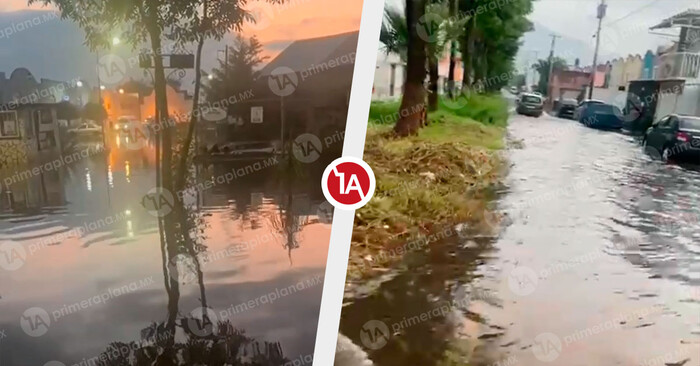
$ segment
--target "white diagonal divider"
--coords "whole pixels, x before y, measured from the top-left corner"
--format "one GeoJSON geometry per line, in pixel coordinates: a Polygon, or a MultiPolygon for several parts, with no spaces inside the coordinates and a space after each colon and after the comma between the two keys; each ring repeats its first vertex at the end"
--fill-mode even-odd
{"type": "MultiPolygon", "coordinates": [[[[366,135],[377,54],[379,47],[379,37],[384,8],[384,0],[364,0],[358,44],[354,69],[343,151],[343,156],[362,158],[366,135]]],[[[350,247],[355,212],[335,209],[334,214],[319,317],[315,347],[313,366],[333,366],[336,347],[350,247]]]]}

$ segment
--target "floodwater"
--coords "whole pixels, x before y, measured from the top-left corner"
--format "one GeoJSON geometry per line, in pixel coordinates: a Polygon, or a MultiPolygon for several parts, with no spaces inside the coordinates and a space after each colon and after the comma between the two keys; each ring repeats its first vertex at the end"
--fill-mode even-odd
{"type": "MultiPolygon", "coordinates": [[[[112,342],[133,342],[145,347],[149,325],[166,321],[168,305],[156,212],[143,199],[156,184],[152,149],[146,147],[140,150],[113,149],[107,159],[99,153],[14,183],[12,206],[7,191],[3,191],[0,236],[3,246],[0,258],[0,366],[50,365],[94,365],[112,342]]],[[[191,193],[200,222],[202,242],[208,248],[202,258],[203,281],[201,285],[186,259],[170,262],[178,267],[179,297],[176,342],[186,342],[182,336],[183,318],[191,314],[195,319],[202,306],[201,295],[206,294],[210,320],[229,322],[247,337],[240,357],[251,359],[267,352],[272,353],[270,360],[310,360],[313,353],[330,233],[329,213],[318,184],[308,183],[320,180],[320,168],[314,164],[302,165],[303,179],[290,179],[277,164],[262,164],[229,182],[205,186],[191,193]]],[[[196,180],[200,183],[248,163],[224,164],[197,168],[196,180]]],[[[100,359],[105,364],[121,364],[123,354],[100,359]]]]}
{"type": "Polygon", "coordinates": [[[504,188],[493,206],[505,215],[498,237],[473,239],[451,235],[430,245],[430,251],[409,253],[398,272],[387,275],[364,294],[345,300],[340,331],[364,349],[376,365],[587,365],[700,365],[700,205],[700,172],[659,162],[644,154],[634,138],[617,133],[592,130],[572,121],[544,116],[538,119],[513,116],[508,131],[511,146],[506,153],[511,164],[504,188]]]}

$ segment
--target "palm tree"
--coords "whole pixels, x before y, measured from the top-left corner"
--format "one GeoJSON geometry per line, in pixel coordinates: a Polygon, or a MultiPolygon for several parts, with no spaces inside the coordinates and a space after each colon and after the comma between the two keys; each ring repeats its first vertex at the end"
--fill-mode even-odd
{"type": "MultiPolygon", "coordinates": [[[[538,90],[540,92],[544,95],[548,95],[549,85],[549,80],[550,64],[549,59],[539,59],[537,63],[531,67],[539,73],[538,90]]],[[[555,70],[566,69],[568,68],[566,60],[559,57],[554,57],[552,60],[552,65],[551,70],[555,70]]]]}
{"type": "MultiPolygon", "coordinates": [[[[450,0],[444,0],[431,4],[427,4],[424,15],[418,18],[419,36],[425,42],[427,58],[427,65],[429,73],[428,96],[428,108],[431,112],[437,109],[438,101],[438,63],[443,56],[448,44],[453,44],[459,38],[468,18],[461,16],[451,16],[450,0]]],[[[407,62],[409,43],[409,30],[406,20],[406,15],[394,8],[385,8],[385,17],[380,34],[380,41],[384,44],[386,52],[398,54],[403,62],[407,62]]],[[[450,73],[452,82],[454,82],[454,65],[451,65],[450,73]]],[[[454,63],[454,55],[451,55],[451,63],[454,63]]]]}

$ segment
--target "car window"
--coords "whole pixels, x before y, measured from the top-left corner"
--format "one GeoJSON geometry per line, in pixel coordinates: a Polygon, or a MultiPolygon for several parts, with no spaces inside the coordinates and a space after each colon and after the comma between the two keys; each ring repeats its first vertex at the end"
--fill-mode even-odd
{"type": "Polygon", "coordinates": [[[665,117],[659,121],[657,123],[655,127],[659,128],[663,128],[667,127],[670,119],[670,116],[666,116],[668,117],[665,117]]]}
{"type": "Polygon", "coordinates": [[[521,99],[522,102],[531,103],[539,103],[541,102],[541,98],[537,96],[531,95],[523,95],[521,99]]]}
{"type": "Polygon", "coordinates": [[[680,127],[684,128],[685,129],[696,130],[700,130],[700,118],[682,118],[681,121],[680,127]]]}
{"type": "Polygon", "coordinates": [[[677,117],[671,117],[669,120],[668,124],[669,128],[673,130],[678,129],[679,125],[679,121],[677,117]]]}

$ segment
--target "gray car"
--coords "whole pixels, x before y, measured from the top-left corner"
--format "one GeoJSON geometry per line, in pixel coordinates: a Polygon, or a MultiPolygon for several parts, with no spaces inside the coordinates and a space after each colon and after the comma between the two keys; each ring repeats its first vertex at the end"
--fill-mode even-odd
{"type": "Polygon", "coordinates": [[[535,94],[529,93],[522,93],[520,97],[517,101],[517,106],[516,111],[518,114],[538,117],[542,116],[544,103],[542,97],[535,94]]]}

